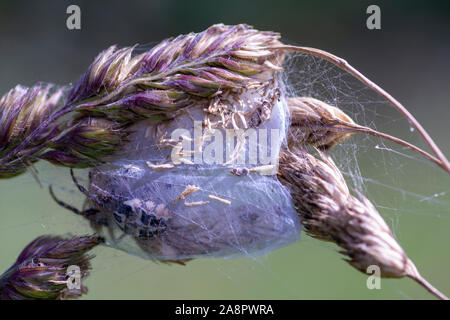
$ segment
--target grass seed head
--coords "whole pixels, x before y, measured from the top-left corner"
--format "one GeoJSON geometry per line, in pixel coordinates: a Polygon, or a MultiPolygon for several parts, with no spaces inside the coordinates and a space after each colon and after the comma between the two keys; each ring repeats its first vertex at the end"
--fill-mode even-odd
{"type": "Polygon", "coordinates": [[[100,243],[101,239],[95,236],[83,236],[66,239],[56,236],[41,236],[32,241],[21,253],[13,266],[0,277],[0,299],[5,300],[22,300],[33,299],[56,300],[72,298],[76,298],[87,292],[87,288],[81,285],[81,289],[69,289],[67,282],[68,277],[67,270],[69,266],[77,266],[80,271],[81,281],[87,277],[91,268],[90,261],[94,256],[88,254],[89,251],[100,243]]]}
{"type": "MultiPolygon", "coordinates": [[[[30,88],[18,85],[3,96],[0,100],[0,159],[7,156],[11,152],[28,136],[39,127],[41,123],[56,111],[60,105],[63,92],[63,88],[54,89],[52,85],[47,85],[39,84],[30,88]]],[[[8,178],[16,176],[24,172],[28,166],[38,160],[31,157],[20,161],[14,161],[0,165],[0,178],[8,178]]],[[[23,153],[39,149],[39,145],[53,135],[57,127],[57,123],[52,123],[41,132],[26,148],[23,153]]]]}
{"type": "Polygon", "coordinates": [[[353,133],[334,130],[330,130],[330,124],[337,120],[350,124],[355,123],[351,118],[338,108],[327,104],[319,100],[308,97],[296,97],[288,99],[288,105],[291,116],[291,123],[290,132],[288,138],[288,142],[290,145],[299,143],[312,145],[325,150],[330,148],[342,141],[350,137],[353,133]]]}
{"type": "MultiPolygon", "coordinates": [[[[296,208],[302,219],[303,226],[308,234],[313,237],[321,240],[334,242],[343,250],[339,251],[348,257],[346,261],[361,272],[366,273],[368,267],[373,265],[378,266],[382,277],[400,278],[408,276],[423,284],[425,280],[420,275],[415,266],[398,243],[384,220],[370,201],[360,194],[358,199],[351,195],[343,177],[329,155],[319,151],[321,160],[315,157],[304,149],[296,148],[291,150],[283,149],[280,157],[279,168],[279,180],[290,189],[296,208]]],[[[431,292],[441,298],[447,298],[428,283],[426,288],[431,292]]]]}

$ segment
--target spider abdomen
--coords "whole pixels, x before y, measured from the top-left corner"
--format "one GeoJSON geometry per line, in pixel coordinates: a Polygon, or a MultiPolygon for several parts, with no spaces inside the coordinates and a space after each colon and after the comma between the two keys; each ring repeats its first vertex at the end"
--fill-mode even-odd
{"type": "Polygon", "coordinates": [[[156,205],[150,200],[146,201],[136,198],[131,200],[125,201],[119,204],[117,209],[113,213],[114,220],[118,227],[127,234],[141,238],[153,238],[163,233],[167,227],[165,220],[168,219],[169,213],[163,204],[156,205]]]}

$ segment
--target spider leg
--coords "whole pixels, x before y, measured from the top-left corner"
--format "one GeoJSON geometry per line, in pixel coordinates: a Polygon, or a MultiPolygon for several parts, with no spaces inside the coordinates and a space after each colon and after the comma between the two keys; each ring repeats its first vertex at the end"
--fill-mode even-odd
{"type": "Polygon", "coordinates": [[[177,264],[183,266],[185,266],[187,262],[191,261],[192,260],[194,259],[192,258],[188,259],[180,260],[159,260],[159,262],[161,262],[165,264],[177,264]]]}
{"type": "Polygon", "coordinates": [[[126,235],[125,233],[122,233],[116,240],[117,243],[121,241],[126,235]]]}
{"type": "Polygon", "coordinates": [[[89,175],[89,185],[96,190],[96,193],[92,194],[83,186],[79,183],[75,176],[73,169],[71,168],[70,170],[72,179],[75,184],[80,191],[81,192],[90,200],[94,201],[95,202],[100,206],[104,206],[105,202],[105,201],[100,201],[99,196],[103,197],[105,200],[109,198],[111,198],[118,201],[118,197],[108,194],[107,196],[104,191],[94,184],[90,183],[92,182],[92,173],[90,170],[89,175]]]}
{"type": "Polygon", "coordinates": [[[57,204],[66,209],[75,213],[75,214],[87,217],[97,214],[99,210],[92,208],[87,209],[83,211],[81,211],[78,209],[58,199],[55,195],[52,186],[50,186],[49,189],[50,194],[52,198],[57,204]]]}
{"type": "Polygon", "coordinates": [[[117,242],[117,240],[114,233],[113,229],[110,225],[107,230],[108,232],[109,237],[114,241],[112,242],[117,242]]]}
{"type": "MultiPolygon", "coordinates": [[[[70,168],[70,171],[72,179],[75,184],[79,190],[81,192],[86,196],[89,198],[90,196],[88,190],[83,186],[79,183],[75,176],[74,172],[72,168],[70,168]]],[[[91,181],[91,173],[89,173],[89,178],[91,181]]]]}
{"type": "MultiPolygon", "coordinates": [[[[87,189],[79,183],[79,182],[75,176],[73,169],[71,167],[70,171],[72,179],[75,185],[76,185],[80,192],[84,194],[87,198],[88,199],[93,201],[100,205],[103,205],[101,201],[98,200],[97,195],[91,195],[87,189]]],[[[89,173],[89,184],[91,185],[92,178],[92,174],[90,171],[89,173]]]]}

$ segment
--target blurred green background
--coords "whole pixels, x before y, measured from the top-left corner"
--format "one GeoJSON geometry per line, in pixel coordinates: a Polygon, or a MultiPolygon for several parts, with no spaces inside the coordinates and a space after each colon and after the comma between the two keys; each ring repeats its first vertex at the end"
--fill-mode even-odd
{"type": "MultiPolygon", "coordinates": [[[[393,4],[380,1],[149,1],[74,1],[1,1],[0,6],[0,92],[5,93],[17,84],[30,86],[39,81],[66,84],[75,82],[99,52],[112,44],[123,46],[141,43],[147,48],[167,37],[193,31],[200,31],[212,24],[222,22],[227,24],[248,23],[262,30],[280,31],[283,42],[320,48],[341,56],[403,103],[425,127],[446,155],[450,158],[450,7],[447,1],[397,1],[393,4]],[[66,7],[74,3],[82,7],[81,31],[69,31],[66,27],[66,7]],[[371,31],[366,28],[366,9],[371,3],[381,6],[382,30],[371,31]]],[[[367,290],[366,285],[367,276],[356,271],[344,262],[334,246],[303,236],[297,243],[256,259],[206,259],[189,262],[186,267],[157,264],[105,247],[96,248],[92,274],[87,281],[89,292],[85,299],[427,299],[430,295],[411,280],[382,280],[382,290],[367,290]]],[[[425,277],[445,293],[450,295],[450,178],[444,172],[404,149],[367,137],[357,137],[333,151],[336,161],[352,182],[352,175],[359,171],[364,179],[363,192],[375,203],[400,243],[425,277]]],[[[89,229],[83,221],[53,203],[45,187],[50,183],[55,184],[61,197],[80,207],[83,200],[71,185],[67,170],[41,163],[37,165],[44,188],[40,188],[30,174],[8,181],[0,181],[0,272],[7,269],[27,243],[42,234],[88,233],[89,229]]],[[[329,67],[314,60],[292,64],[296,90],[301,93],[315,93],[327,100],[333,98],[359,122],[399,136],[423,147],[423,142],[402,117],[369,90],[357,91],[358,85],[344,76],[332,77],[332,71],[320,76],[320,68],[329,67]],[[322,82],[321,91],[314,84],[322,82]]]]}

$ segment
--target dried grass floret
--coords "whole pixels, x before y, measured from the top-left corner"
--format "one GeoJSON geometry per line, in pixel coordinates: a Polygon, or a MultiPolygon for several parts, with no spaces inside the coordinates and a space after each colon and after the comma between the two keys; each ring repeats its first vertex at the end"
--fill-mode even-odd
{"type": "Polygon", "coordinates": [[[191,194],[201,189],[200,187],[192,185],[187,185],[185,189],[183,191],[174,201],[174,203],[176,203],[180,200],[183,200],[191,194]]]}
{"type": "Polygon", "coordinates": [[[341,253],[348,257],[347,262],[360,271],[366,273],[368,267],[374,265],[379,267],[382,277],[400,278],[407,276],[422,284],[429,291],[441,299],[447,299],[447,297],[425,281],[421,276],[412,262],[398,243],[384,220],[368,199],[359,193],[359,199],[350,194],[344,178],[327,153],[319,152],[321,161],[304,149],[296,148],[291,151],[284,148],[280,156],[279,173],[279,180],[290,189],[297,210],[301,217],[304,228],[309,235],[320,240],[335,242],[342,249],[341,253]]]}

